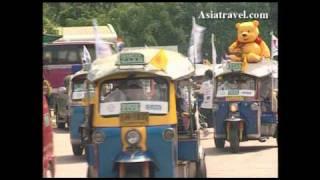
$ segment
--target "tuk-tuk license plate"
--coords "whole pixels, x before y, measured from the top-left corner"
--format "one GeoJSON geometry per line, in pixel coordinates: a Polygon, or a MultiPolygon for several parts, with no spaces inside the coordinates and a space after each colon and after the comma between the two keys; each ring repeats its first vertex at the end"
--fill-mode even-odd
{"type": "Polygon", "coordinates": [[[244,97],[240,96],[228,96],[230,97],[226,97],[226,101],[243,101],[244,99],[244,97]]]}
{"type": "Polygon", "coordinates": [[[148,124],[149,114],[146,112],[132,112],[128,113],[121,113],[120,116],[120,126],[146,126],[148,124]]]}
{"type": "Polygon", "coordinates": [[[233,62],[229,64],[228,63],[228,68],[232,71],[241,71],[242,65],[242,63],[237,62],[233,62]]]}
{"type": "Polygon", "coordinates": [[[140,104],[138,103],[122,103],[121,106],[121,113],[134,112],[139,112],[140,110],[140,104]]]}

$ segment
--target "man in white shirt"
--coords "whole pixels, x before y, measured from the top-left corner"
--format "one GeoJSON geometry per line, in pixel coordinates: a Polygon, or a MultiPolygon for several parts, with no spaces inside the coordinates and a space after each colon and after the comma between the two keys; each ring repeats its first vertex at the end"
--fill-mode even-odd
{"type": "Polygon", "coordinates": [[[213,128],[214,126],[213,118],[212,114],[213,98],[213,81],[212,83],[213,74],[211,70],[207,70],[205,73],[205,79],[201,86],[199,93],[203,95],[203,101],[200,107],[200,112],[203,116],[204,115],[206,123],[207,123],[209,128],[213,128]]]}

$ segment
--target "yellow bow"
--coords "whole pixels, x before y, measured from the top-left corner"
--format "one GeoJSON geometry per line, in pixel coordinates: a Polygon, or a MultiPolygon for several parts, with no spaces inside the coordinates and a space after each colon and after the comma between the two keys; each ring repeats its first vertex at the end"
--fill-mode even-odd
{"type": "Polygon", "coordinates": [[[151,59],[150,64],[151,64],[155,67],[160,68],[158,69],[162,70],[166,71],[166,67],[168,62],[168,59],[163,49],[159,49],[161,50],[151,59]]]}

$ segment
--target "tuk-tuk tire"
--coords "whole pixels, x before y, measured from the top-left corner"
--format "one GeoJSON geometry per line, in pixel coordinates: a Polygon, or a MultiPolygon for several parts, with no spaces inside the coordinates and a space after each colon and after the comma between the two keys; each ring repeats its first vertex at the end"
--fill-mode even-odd
{"type": "Polygon", "coordinates": [[[83,150],[84,148],[79,144],[72,144],[72,150],[74,155],[77,156],[81,156],[83,154],[83,150]]]}
{"type": "Polygon", "coordinates": [[[92,168],[88,167],[87,170],[87,178],[94,178],[94,175],[93,177],[92,173],[90,169],[92,168]]]}
{"type": "Polygon", "coordinates": [[[278,144],[278,135],[277,133],[275,139],[276,137],[277,146],[278,144]]]}
{"type": "Polygon", "coordinates": [[[230,131],[230,149],[232,153],[238,153],[239,151],[240,146],[239,131],[237,124],[238,123],[233,123],[231,127],[232,127],[230,131]]]}
{"type": "Polygon", "coordinates": [[[215,147],[221,149],[219,148],[224,148],[225,144],[225,139],[219,138],[214,138],[215,147]]]}
{"type": "Polygon", "coordinates": [[[57,104],[55,109],[56,115],[56,120],[57,128],[60,129],[65,129],[65,123],[63,122],[58,122],[59,119],[60,121],[60,116],[59,116],[57,104]]]}
{"type": "Polygon", "coordinates": [[[206,167],[205,158],[205,154],[202,159],[198,159],[200,160],[198,161],[196,167],[197,165],[197,169],[196,176],[198,178],[207,178],[206,167]]]}
{"type": "Polygon", "coordinates": [[[84,154],[87,158],[87,155],[88,151],[86,147],[84,149],[84,154]]]}

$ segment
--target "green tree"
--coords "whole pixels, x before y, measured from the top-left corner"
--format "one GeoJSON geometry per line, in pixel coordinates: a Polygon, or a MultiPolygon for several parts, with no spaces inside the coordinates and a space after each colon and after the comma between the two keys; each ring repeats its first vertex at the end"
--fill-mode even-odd
{"type": "Polygon", "coordinates": [[[221,55],[226,52],[229,45],[236,40],[236,34],[235,23],[240,22],[249,21],[254,19],[203,19],[199,18],[200,12],[235,12],[242,13],[245,9],[247,13],[258,13],[265,12],[269,14],[269,19],[259,19],[260,23],[260,34],[269,46],[271,38],[269,33],[272,31],[277,35],[278,9],[278,3],[219,3],[215,2],[205,3],[190,3],[177,2],[173,3],[44,3],[43,8],[43,25],[44,30],[51,33],[54,32],[57,26],[91,26],[93,17],[97,19],[99,25],[112,24],[119,36],[123,37],[126,46],[145,46],[143,45],[154,46],[178,45],[178,51],[186,55],[189,45],[192,26],[192,16],[195,16],[197,24],[207,27],[204,35],[203,50],[203,55],[207,54],[208,58],[211,59],[211,33],[215,33],[215,44],[219,60],[221,59],[221,55]]]}

